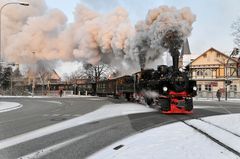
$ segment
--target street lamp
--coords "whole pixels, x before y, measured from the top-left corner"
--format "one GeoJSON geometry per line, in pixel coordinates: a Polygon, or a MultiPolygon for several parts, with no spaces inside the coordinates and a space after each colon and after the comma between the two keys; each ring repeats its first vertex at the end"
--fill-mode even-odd
{"type": "Polygon", "coordinates": [[[0,61],[3,61],[2,51],[2,47],[1,42],[2,44],[2,40],[1,36],[2,38],[1,31],[2,30],[1,27],[2,23],[1,22],[1,17],[3,8],[8,5],[13,4],[25,6],[29,6],[29,4],[28,3],[18,2],[11,2],[4,4],[0,9],[0,61]]]}

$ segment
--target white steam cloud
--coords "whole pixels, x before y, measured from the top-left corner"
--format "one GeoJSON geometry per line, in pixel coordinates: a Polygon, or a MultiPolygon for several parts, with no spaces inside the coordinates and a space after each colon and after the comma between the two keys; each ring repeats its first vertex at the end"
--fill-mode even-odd
{"type": "Polygon", "coordinates": [[[173,7],[163,6],[149,10],[145,20],[138,22],[134,28],[131,24],[127,12],[124,8],[118,7],[108,14],[100,14],[80,4],[77,5],[74,12],[75,20],[70,24],[67,23],[67,18],[62,11],[56,9],[48,10],[44,0],[37,1],[26,1],[31,4],[28,8],[21,6],[12,6],[4,12],[4,21],[3,28],[4,46],[2,50],[7,61],[25,64],[37,63],[37,61],[46,61],[51,63],[57,60],[68,61],[79,61],[87,63],[96,64],[100,62],[107,63],[116,67],[121,72],[128,72],[135,71],[142,67],[150,66],[155,60],[161,58],[163,52],[168,51],[169,46],[166,41],[166,35],[169,31],[176,32],[179,48],[182,44],[182,41],[190,35],[192,28],[192,24],[195,20],[195,15],[193,15],[189,8],[184,8],[179,10],[173,7]]]}

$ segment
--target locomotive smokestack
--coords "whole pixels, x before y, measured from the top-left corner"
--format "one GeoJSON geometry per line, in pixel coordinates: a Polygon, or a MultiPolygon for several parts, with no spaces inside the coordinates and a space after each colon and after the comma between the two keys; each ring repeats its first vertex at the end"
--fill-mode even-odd
{"type": "Polygon", "coordinates": [[[174,49],[170,50],[170,53],[172,57],[173,64],[173,68],[174,70],[178,70],[179,62],[179,57],[180,53],[178,49],[174,49]]]}
{"type": "Polygon", "coordinates": [[[173,68],[174,70],[178,70],[179,57],[180,53],[179,50],[181,47],[184,41],[183,40],[182,33],[178,32],[180,31],[174,30],[169,30],[165,35],[162,42],[162,46],[165,48],[168,48],[170,53],[172,57],[173,64],[173,68]]]}

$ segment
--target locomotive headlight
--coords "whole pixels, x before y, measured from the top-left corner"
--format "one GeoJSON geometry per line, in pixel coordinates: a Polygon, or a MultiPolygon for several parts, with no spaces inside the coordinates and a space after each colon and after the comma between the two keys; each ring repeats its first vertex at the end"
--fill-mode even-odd
{"type": "Polygon", "coordinates": [[[164,86],[163,88],[163,92],[164,90],[165,92],[169,89],[168,88],[164,86]]]}
{"type": "Polygon", "coordinates": [[[194,91],[197,91],[197,87],[195,85],[193,88],[194,91]]]}

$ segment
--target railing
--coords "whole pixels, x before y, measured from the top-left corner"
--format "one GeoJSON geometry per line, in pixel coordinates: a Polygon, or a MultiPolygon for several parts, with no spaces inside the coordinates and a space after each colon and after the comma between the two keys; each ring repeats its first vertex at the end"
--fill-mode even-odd
{"type": "MultiPolygon", "coordinates": [[[[39,96],[39,95],[50,96],[59,96],[59,90],[52,90],[50,91],[44,91],[46,92],[39,91],[35,91],[34,95],[39,96]]],[[[73,91],[63,91],[63,96],[66,96],[73,95],[73,91]]]]}
{"type": "MultiPolygon", "coordinates": [[[[213,99],[211,100],[215,100],[217,99],[216,95],[217,91],[198,91],[197,96],[195,97],[196,99],[201,98],[205,98],[210,100],[213,99]]],[[[227,94],[228,98],[240,98],[240,92],[234,91],[228,91],[227,94]]],[[[221,97],[221,98],[225,98],[225,92],[222,92],[221,97]]]]}

